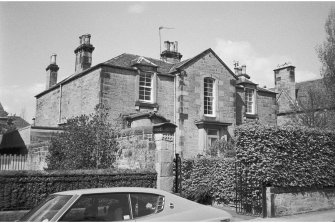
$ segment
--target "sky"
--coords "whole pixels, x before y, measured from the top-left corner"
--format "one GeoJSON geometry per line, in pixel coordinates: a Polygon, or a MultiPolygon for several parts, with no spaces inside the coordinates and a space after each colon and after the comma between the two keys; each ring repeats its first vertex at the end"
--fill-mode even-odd
{"type": "Polygon", "coordinates": [[[79,45],[79,36],[87,33],[91,34],[91,43],[94,47],[92,65],[106,61],[123,53],[128,53],[155,58],[159,58],[160,45],[158,28],[162,26],[174,28],[161,30],[162,47],[165,40],[178,41],[179,51],[183,56],[182,60],[190,58],[211,47],[233,71],[233,61],[239,61],[240,65],[245,64],[247,72],[260,87],[274,88],[274,77],[273,70],[280,64],[291,62],[296,68],[296,82],[320,78],[320,63],[318,59],[316,49],[325,39],[324,25],[330,9],[335,7],[335,2],[223,2],[219,1],[207,2],[148,1],[144,2],[135,1],[105,2],[0,2],[0,101],[7,113],[19,115],[31,123],[35,114],[36,100],[35,95],[45,90],[46,80],[46,68],[49,64],[51,54],[57,53],[57,63],[60,68],[58,72],[58,82],[74,73],[75,59],[74,49],[79,45]]]}

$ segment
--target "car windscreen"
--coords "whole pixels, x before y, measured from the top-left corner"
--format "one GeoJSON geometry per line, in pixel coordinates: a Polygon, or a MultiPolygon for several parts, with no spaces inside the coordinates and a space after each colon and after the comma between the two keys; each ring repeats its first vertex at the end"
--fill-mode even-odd
{"type": "Polygon", "coordinates": [[[73,196],[69,195],[50,195],[36,207],[34,208],[19,220],[22,221],[39,222],[46,221],[50,221],[58,212],[70,199],[73,196]]]}

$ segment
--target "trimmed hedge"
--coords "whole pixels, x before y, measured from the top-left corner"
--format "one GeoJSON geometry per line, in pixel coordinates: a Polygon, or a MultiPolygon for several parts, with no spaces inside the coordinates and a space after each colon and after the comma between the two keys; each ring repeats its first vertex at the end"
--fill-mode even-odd
{"type": "Polygon", "coordinates": [[[192,160],[184,160],[182,163],[182,190],[181,195],[191,200],[194,200],[200,203],[206,204],[210,204],[212,201],[216,201],[218,203],[223,203],[227,204],[231,202],[235,199],[235,193],[234,189],[235,185],[235,171],[234,173],[235,165],[235,159],[229,158],[212,158],[205,157],[192,160]]]}
{"type": "Polygon", "coordinates": [[[244,187],[251,188],[251,184],[257,185],[252,194],[243,196],[253,196],[260,193],[261,186],[283,187],[289,189],[294,189],[298,191],[308,188],[325,188],[335,186],[335,132],[331,131],[326,131],[294,126],[287,126],[278,128],[254,124],[248,124],[246,125],[238,126],[235,133],[236,139],[236,155],[235,159],[205,157],[191,160],[184,160],[182,163],[182,196],[203,203],[210,203],[213,201],[226,204],[235,201],[235,191],[236,181],[239,185],[242,179],[244,187]],[[235,177],[238,172],[238,178],[235,177]]]}
{"type": "Polygon", "coordinates": [[[315,187],[320,188],[334,186],[335,182],[335,132],[312,129],[301,127],[289,126],[278,128],[269,127],[260,125],[245,125],[237,128],[237,150],[236,152],[237,164],[242,168],[237,171],[248,172],[248,178],[262,182],[268,186],[289,187],[315,187]]]}
{"type": "Polygon", "coordinates": [[[146,187],[155,188],[157,176],[154,172],[125,171],[120,171],[116,172],[111,170],[76,170],[72,171],[0,171],[0,211],[11,210],[21,210],[30,209],[39,203],[43,199],[52,193],[68,190],[82,189],[87,188],[112,187],[146,187]]]}

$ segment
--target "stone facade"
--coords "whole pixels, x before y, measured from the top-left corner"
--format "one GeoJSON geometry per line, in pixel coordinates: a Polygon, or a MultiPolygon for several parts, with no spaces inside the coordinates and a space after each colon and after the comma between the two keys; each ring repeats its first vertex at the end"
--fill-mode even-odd
{"type": "Polygon", "coordinates": [[[217,58],[211,51],[205,52],[201,58],[185,69],[185,77],[181,78],[180,75],[177,79],[177,83],[178,83],[176,95],[178,103],[176,108],[177,120],[177,152],[186,157],[193,157],[204,152],[207,142],[206,133],[209,127],[219,131],[219,137],[228,136],[232,136],[235,123],[235,94],[234,77],[231,73],[217,58]],[[204,78],[209,77],[215,79],[214,86],[214,92],[217,102],[214,107],[214,115],[204,115],[204,102],[203,98],[204,92],[204,78]]]}
{"type": "MultiPolygon", "coordinates": [[[[275,102],[276,92],[260,88],[254,83],[248,80],[244,83],[241,76],[249,76],[244,73],[232,72],[228,67],[215,53],[212,49],[208,49],[190,59],[180,61],[182,55],[177,51],[178,47],[168,47],[162,54],[163,60],[155,59],[129,54],[122,54],[105,62],[89,67],[78,64],[76,65],[84,68],[64,80],[51,86],[36,96],[37,101],[35,127],[57,127],[66,122],[66,119],[83,114],[92,114],[96,105],[101,104],[111,108],[111,119],[123,118],[124,122],[124,128],[136,128],[142,125],[151,125],[161,122],[169,122],[177,125],[173,147],[173,152],[189,158],[205,152],[214,140],[223,138],[228,139],[234,135],[235,126],[245,122],[257,120],[267,124],[276,125],[275,102]],[[246,114],[246,83],[252,85],[255,93],[253,99],[249,99],[248,104],[252,103],[255,108],[251,115],[246,114]],[[208,80],[210,84],[210,93],[206,86],[208,80]],[[154,117],[149,114],[156,114],[159,120],[154,117]]],[[[90,35],[81,36],[79,48],[84,51],[88,49],[91,61],[93,47],[90,42],[90,35]]],[[[56,66],[54,59],[52,66],[56,66]]],[[[77,59],[76,63],[82,61],[77,59]]]]}
{"type": "Polygon", "coordinates": [[[73,81],[63,83],[45,91],[36,96],[36,109],[35,126],[41,126],[56,127],[65,122],[67,118],[77,116],[83,114],[90,114],[94,112],[95,106],[99,104],[100,82],[100,74],[101,70],[98,69],[81,76],[73,81]]]}

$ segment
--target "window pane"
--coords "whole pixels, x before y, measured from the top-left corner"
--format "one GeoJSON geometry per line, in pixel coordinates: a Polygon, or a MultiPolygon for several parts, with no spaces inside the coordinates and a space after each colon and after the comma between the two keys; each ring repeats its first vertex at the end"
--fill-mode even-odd
{"type": "Polygon", "coordinates": [[[213,88],[214,80],[210,78],[205,78],[204,81],[204,114],[213,114],[213,105],[214,99],[213,88]]]}
{"type": "Polygon", "coordinates": [[[253,110],[254,104],[254,99],[253,94],[254,96],[254,90],[252,89],[246,89],[246,112],[249,113],[254,113],[254,108],[253,110]]]}
{"type": "Polygon", "coordinates": [[[139,89],[139,99],[141,100],[150,101],[151,99],[151,93],[152,81],[151,74],[140,74],[139,89]]]}
{"type": "Polygon", "coordinates": [[[214,130],[216,129],[212,130],[214,129],[208,129],[208,135],[211,135],[218,136],[218,130],[214,130]]]}
{"type": "Polygon", "coordinates": [[[144,216],[161,212],[164,208],[165,202],[164,196],[162,196],[154,194],[145,194],[135,193],[130,195],[133,213],[133,217],[136,218],[143,216],[144,216]]]}
{"type": "Polygon", "coordinates": [[[128,199],[128,194],[118,194],[112,193],[110,194],[101,194],[85,195],[80,198],[67,212],[60,221],[115,221],[130,220],[130,209],[128,199]]]}

